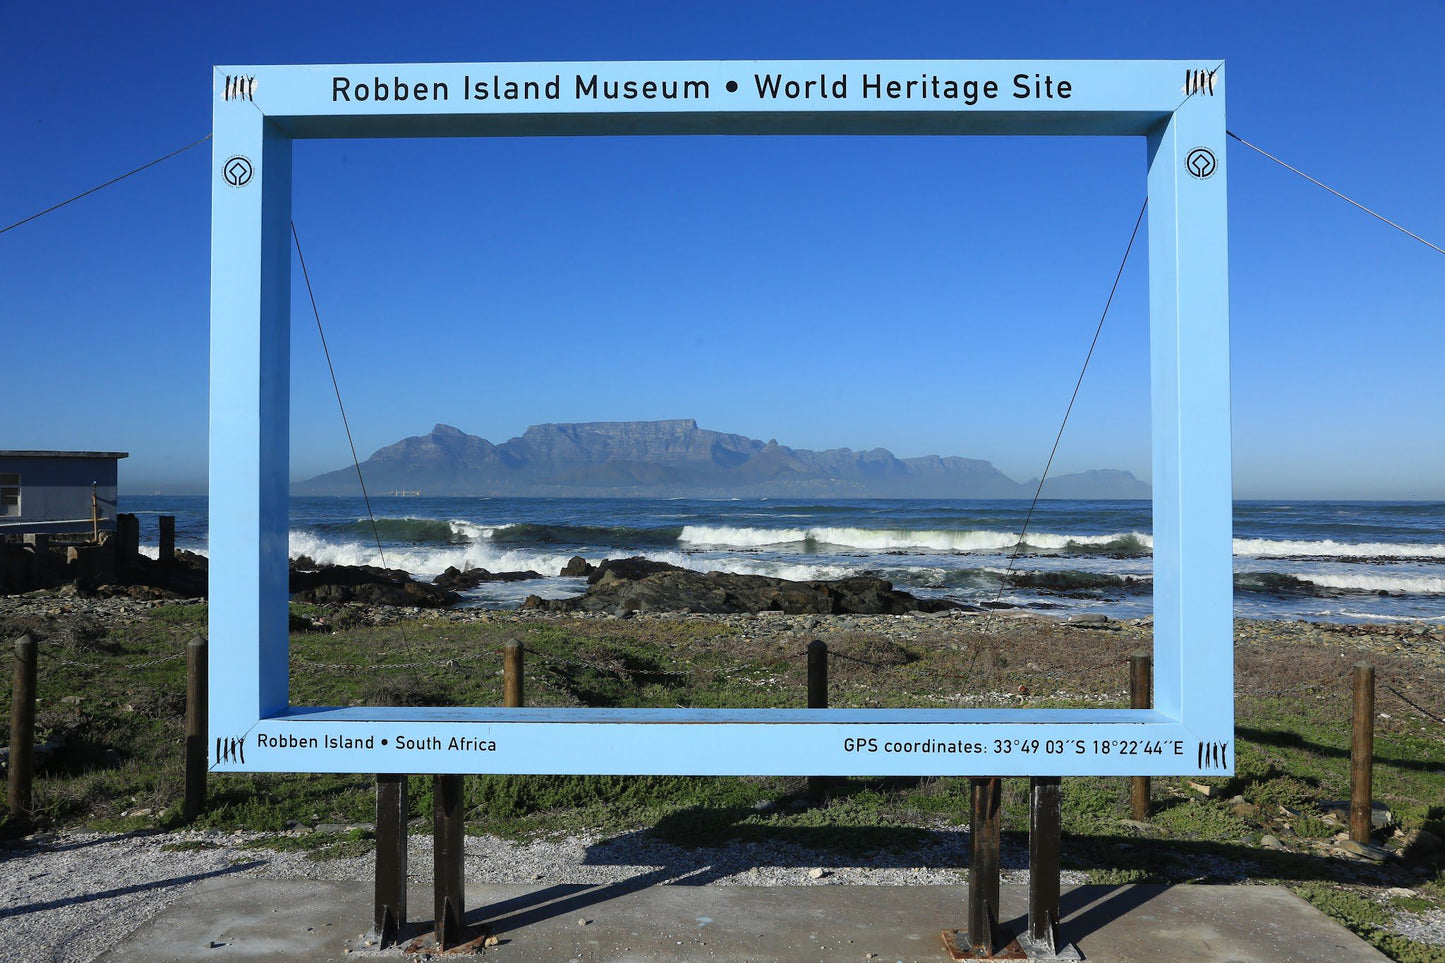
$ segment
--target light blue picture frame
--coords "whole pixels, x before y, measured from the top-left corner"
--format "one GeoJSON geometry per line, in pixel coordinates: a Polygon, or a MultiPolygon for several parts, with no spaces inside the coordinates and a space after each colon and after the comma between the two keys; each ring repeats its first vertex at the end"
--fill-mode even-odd
{"type": "Polygon", "coordinates": [[[1220,61],[861,61],[428,64],[216,67],[214,81],[210,440],[210,765],[216,771],[411,773],[982,775],[1219,775],[1233,772],[1232,554],[1224,71],[1220,61]],[[1147,147],[1154,566],[1154,709],[957,710],[350,708],[292,706],[288,680],[288,550],[291,145],[295,139],[468,136],[570,136],[603,134],[1107,135],[1145,138],[1147,147]]]}

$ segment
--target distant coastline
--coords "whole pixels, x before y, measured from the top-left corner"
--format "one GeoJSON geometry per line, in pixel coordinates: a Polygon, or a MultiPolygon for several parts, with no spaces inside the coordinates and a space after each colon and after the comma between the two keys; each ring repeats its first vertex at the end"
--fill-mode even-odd
{"type": "MultiPolygon", "coordinates": [[[[369,489],[375,492],[423,492],[430,496],[665,497],[789,497],[815,499],[882,498],[1031,498],[1039,486],[1037,478],[1018,483],[984,459],[933,455],[901,459],[882,447],[860,452],[846,448],[815,451],[703,428],[690,418],[658,421],[563,423],[530,426],[524,434],[499,444],[441,423],[426,435],[412,436],[374,452],[361,466],[369,489]]],[[[1150,497],[1150,486],[1122,469],[1098,469],[1048,478],[1041,497],[1076,499],[1138,499],[1150,497]]],[[[295,495],[353,495],[361,493],[354,468],[347,466],[292,485],[295,495]]]]}

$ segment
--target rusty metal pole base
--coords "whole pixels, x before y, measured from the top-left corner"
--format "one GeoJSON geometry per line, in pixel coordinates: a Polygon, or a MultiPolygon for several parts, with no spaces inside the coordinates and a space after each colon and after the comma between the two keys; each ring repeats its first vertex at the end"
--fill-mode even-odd
{"type": "Polygon", "coordinates": [[[1027,959],[1033,961],[1082,961],[1084,957],[1074,944],[1068,943],[1058,946],[1055,940],[1035,940],[1026,932],[1019,937],[1019,942],[1026,954],[1027,959]]]}
{"type": "Polygon", "coordinates": [[[496,947],[501,942],[486,925],[465,927],[463,934],[465,941],[446,949],[440,949],[435,932],[415,939],[404,947],[403,952],[409,955],[419,955],[425,958],[444,956],[478,955],[484,952],[484,948],[496,947]]]}
{"type": "Polygon", "coordinates": [[[953,961],[988,960],[1025,960],[1030,959],[1018,938],[1011,939],[1001,947],[991,952],[984,946],[974,946],[970,940],[966,929],[953,929],[942,931],[943,946],[953,961]]]}

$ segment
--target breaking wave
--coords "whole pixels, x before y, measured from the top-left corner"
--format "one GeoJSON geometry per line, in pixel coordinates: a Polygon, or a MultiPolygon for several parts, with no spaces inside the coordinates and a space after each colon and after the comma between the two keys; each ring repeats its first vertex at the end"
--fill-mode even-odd
{"type": "Polygon", "coordinates": [[[597,526],[519,523],[490,528],[487,535],[494,543],[516,543],[627,546],[675,546],[683,529],[676,527],[640,528],[621,526],[597,526]]]}
{"type": "Polygon", "coordinates": [[[1261,557],[1335,557],[1374,558],[1434,558],[1445,559],[1445,544],[1394,542],[1345,543],[1332,540],[1309,541],[1301,540],[1234,539],[1234,552],[1236,556],[1261,557]]]}
{"type": "MultiPolygon", "coordinates": [[[[570,555],[538,551],[497,549],[483,541],[467,541],[445,547],[394,545],[385,548],[384,562],[387,567],[403,569],[417,577],[432,578],[453,566],[459,569],[484,568],[494,572],[533,570],[545,575],[555,576],[568,561],[570,555]]],[[[383,565],[383,556],[372,541],[338,540],[306,531],[292,531],[289,540],[289,553],[293,558],[304,555],[323,565],[383,565]]]]}
{"type": "Polygon", "coordinates": [[[1305,580],[1319,587],[1339,592],[1355,592],[1418,595],[1445,595],[1445,578],[1422,576],[1381,576],[1366,574],[1328,573],[1310,573],[1305,580]]]}
{"type": "Polygon", "coordinates": [[[1099,535],[1065,535],[1046,533],[1028,533],[1023,543],[1013,532],[937,529],[869,529],[848,527],[768,528],[718,526],[684,526],[677,541],[701,547],[745,549],[800,544],[814,549],[825,548],[879,552],[904,551],[923,551],[957,553],[999,553],[1019,549],[1025,552],[1052,553],[1146,555],[1152,548],[1152,536],[1139,532],[1099,535]]]}
{"type": "Polygon", "coordinates": [[[1254,592],[1276,595],[1333,596],[1343,594],[1445,595],[1445,578],[1421,576],[1384,576],[1364,574],[1310,572],[1300,575],[1272,572],[1241,572],[1234,575],[1234,584],[1237,591],[1254,592]]]}
{"type": "MultiPolygon", "coordinates": [[[[376,517],[375,532],[384,542],[422,544],[458,544],[479,538],[491,537],[494,530],[467,522],[409,517],[376,517]]],[[[369,539],[373,537],[372,520],[361,518],[353,521],[323,527],[322,530],[342,537],[349,536],[369,539]]]]}

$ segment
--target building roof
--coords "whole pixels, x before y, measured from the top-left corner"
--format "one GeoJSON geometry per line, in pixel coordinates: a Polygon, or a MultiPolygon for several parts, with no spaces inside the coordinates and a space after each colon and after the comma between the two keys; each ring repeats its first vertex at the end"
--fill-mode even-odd
{"type": "Polygon", "coordinates": [[[128,457],[128,452],[79,451],[24,450],[0,450],[0,457],[55,458],[88,459],[120,459],[128,457]]]}

